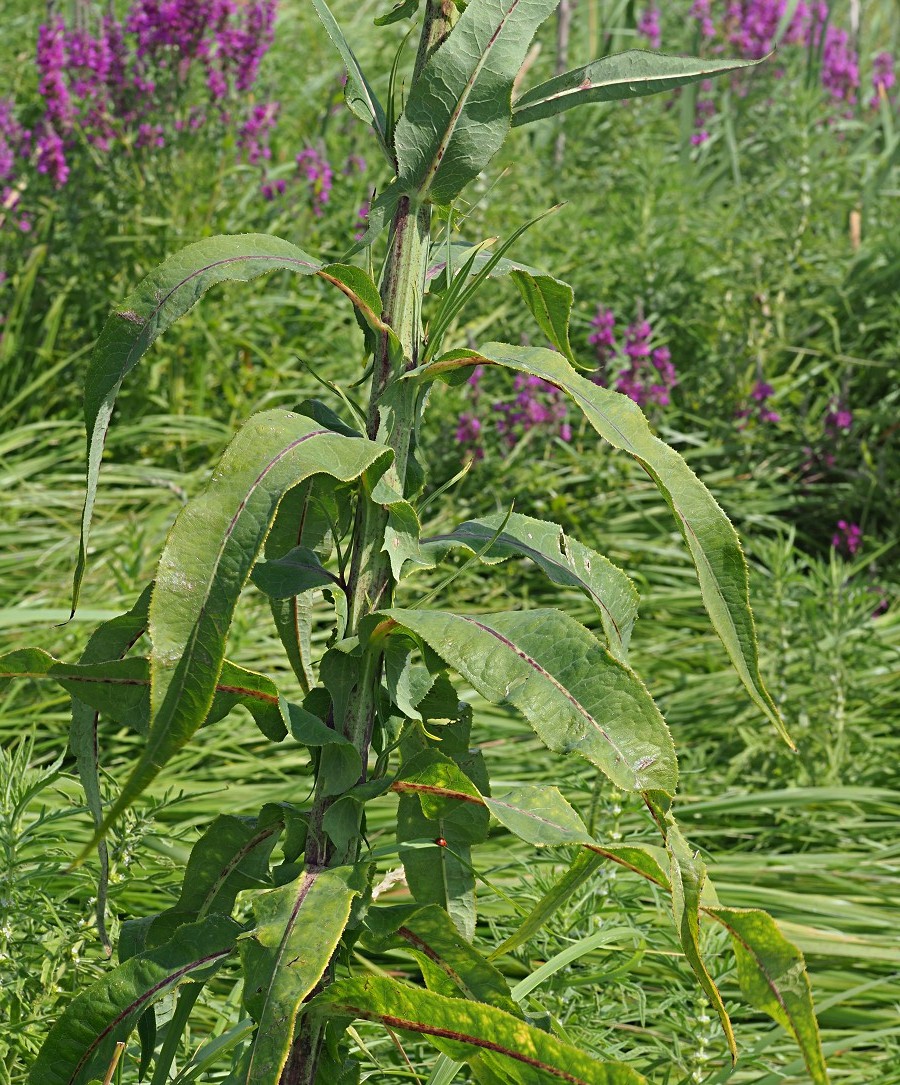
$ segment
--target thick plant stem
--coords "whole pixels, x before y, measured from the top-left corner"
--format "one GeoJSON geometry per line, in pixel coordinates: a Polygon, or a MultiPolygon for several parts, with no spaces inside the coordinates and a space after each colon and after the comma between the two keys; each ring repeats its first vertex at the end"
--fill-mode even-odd
{"type": "MultiPolygon", "coordinates": [[[[383,318],[399,339],[400,351],[395,350],[385,334],[375,354],[367,422],[368,436],[394,449],[394,464],[388,480],[402,496],[408,495],[408,467],[417,418],[417,393],[413,384],[398,379],[418,365],[423,346],[422,308],[430,240],[430,208],[407,196],[401,199],[392,224],[388,254],[380,286],[383,318]]],[[[361,497],[353,530],[347,636],[357,635],[362,618],[392,603],[394,584],[389,557],[383,550],[389,514],[383,506],[361,497]]],[[[372,734],[381,662],[378,649],[367,648],[363,656],[357,682],[343,720],[332,721],[359,750],[364,780],[372,734]]],[[[319,776],[310,813],[306,861],[309,868],[355,862],[359,852],[360,833],[338,852],[323,830],[324,817],[336,797],[327,794],[326,782],[319,776]]],[[[324,1037],[320,1021],[303,1016],[279,1085],[315,1085],[324,1037]]],[[[414,79],[435,48],[444,40],[456,16],[452,0],[430,0],[426,7],[415,68],[414,79]]],[[[314,994],[332,981],[333,961],[326,971],[314,994]]]]}

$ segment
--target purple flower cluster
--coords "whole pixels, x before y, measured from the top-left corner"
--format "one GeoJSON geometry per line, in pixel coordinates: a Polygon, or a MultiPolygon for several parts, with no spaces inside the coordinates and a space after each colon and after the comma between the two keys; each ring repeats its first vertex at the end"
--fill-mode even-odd
{"type": "Polygon", "coordinates": [[[827,437],[833,440],[849,433],[852,427],[853,416],[847,405],[841,400],[834,400],[824,420],[824,431],[827,437]]]}
{"type": "MultiPolygon", "coordinates": [[[[750,398],[752,405],[739,409],[736,413],[736,417],[745,420],[752,418],[763,424],[772,424],[780,421],[780,415],[768,407],[768,401],[775,395],[775,390],[772,385],[761,379],[757,379],[750,393],[750,398]]],[[[746,421],[744,421],[740,428],[744,428],[746,421]]]]}
{"type": "Polygon", "coordinates": [[[277,113],[278,103],[257,106],[241,125],[239,109],[232,121],[227,101],[254,86],[262,59],[273,40],[276,0],[134,0],[120,22],[111,10],[90,27],[82,11],[72,27],[60,16],[51,14],[39,30],[36,55],[41,111],[32,129],[26,130],[14,119],[12,102],[0,102],[0,180],[4,185],[4,204],[8,203],[17,171],[23,174],[29,162],[58,189],[70,180],[72,152],[81,138],[103,154],[119,143],[137,148],[165,146],[174,132],[199,129],[206,121],[206,112],[192,105],[184,109],[184,93],[194,69],[200,69],[209,101],[223,122],[239,124],[239,144],[251,163],[267,157],[266,137],[277,113]]]}
{"type": "MultiPolygon", "coordinates": [[[[860,85],[859,59],[849,33],[829,22],[829,4],[824,0],[800,0],[792,9],[792,13],[781,40],[781,46],[795,45],[821,55],[820,82],[832,100],[850,107],[856,104],[860,85]]],[[[788,10],[788,0],[727,0],[716,13],[711,0],[694,0],[689,13],[703,38],[714,52],[727,51],[749,59],[760,59],[773,51],[777,31],[788,10]]],[[[882,52],[874,58],[872,72],[873,97],[870,102],[872,106],[895,85],[894,59],[890,53],[882,52]]],[[[702,99],[697,102],[696,132],[692,138],[694,144],[704,143],[708,137],[706,121],[715,108],[711,100],[702,99]]],[[[782,69],[774,69],[776,77],[783,74],[782,69]]]]}
{"type": "Polygon", "coordinates": [[[333,184],[333,171],[327,158],[313,147],[307,147],[296,156],[296,163],[299,172],[305,179],[310,202],[314,213],[318,218],[322,215],[324,207],[329,201],[333,184]]]}
{"type": "Polygon", "coordinates": [[[847,557],[854,557],[862,547],[862,530],[858,524],[842,519],[837,522],[835,534],[832,535],[831,545],[837,552],[847,557]]]}
{"type": "MultiPolygon", "coordinates": [[[[669,406],[671,390],[678,384],[677,373],[668,347],[664,345],[652,347],[653,331],[648,321],[639,319],[625,328],[622,352],[626,363],[611,385],[643,407],[648,405],[669,406]]],[[[615,315],[611,309],[600,306],[591,323],[594,330],[587,340],[594,348],[597,361],[597,370],[592,379],[595,383],[605,386],[609,383],[609,365],[618,352],[615,331],[615,315]]]]}
{"type": "MultiPolygon", "coordinates": [[[[572,436],[564,394],[557,387],[537,377],[519,373],[513,380],[513,398],[492,402],[491,409],[495,417],[495,432],[505,446],[511,450],[532,430],[569,442],[572,436]]],[[[480,460],[484,457],[484,426],[477,414],[482,395],[481,386],[483,367],[476,367],[468,381],[469,393],[472,409],[459,414],[455,436],[457,442],[473,459],[480,460]]]]}
{"type": "Polygon", "coordinates": [[[873,108],[877,106],[881,95],[888,96],[888,92],[896,85],[895,61],[891,53],[882,50],[874,59],[872,73],[872,84],[874,93],[870,103],[873,108]]]}
{"type": "Polygon", "coordinates": [[[646,39],[650,49],[659,49],[661,42],[661,27],[660,22],[661,14],[659,8],[654,5],[644,10],[637,24],[636,29],[637,34],[646,39]]]}

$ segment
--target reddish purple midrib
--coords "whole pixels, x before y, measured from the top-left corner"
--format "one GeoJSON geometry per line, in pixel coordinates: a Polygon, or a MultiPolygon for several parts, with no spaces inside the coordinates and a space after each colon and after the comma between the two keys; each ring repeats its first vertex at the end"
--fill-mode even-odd
{"type": "Polygon", "coordinates": [[[170,974],[153,986],[140,998],[136,1000],[127,1007],[103,1030],[98,1035],[86,1051],[68,1079],[69,1084],[75,1080],[96,1049],[109,1034],[132,1013],[150,999],[158,992],[192,971],[223,957],[228,956],[231,951],[230,947],[199,959],[170,974]]]}
{"type": "Polygon", "coordinates": [[[568,1072],[512,1049],[504,1047],[499,1043],[458,1031],[381,1013],[350,1005],[338,1004],[335,1009],[366,1020],[375,1020],[387,1026],[447,1039],[477,1047],[505,1056],[533,1067],[574,1085],[590,1085],[587,1081],[568,1072]]]}
{"type": "Polygon", "coordinates": [[[573,706],[580,715],[587,720],[590,725],[598,731],[626,765],[628,764],[625,754],[619,748],[608,733],[570,691],[565,688],[551,673],[546,670],[534,659],[517,646],[507,637],[490,627],[470,617],[463,615],[458,615],[462,620],[472,624],[491,635],[503,644],[551,683],[573,706]]]}

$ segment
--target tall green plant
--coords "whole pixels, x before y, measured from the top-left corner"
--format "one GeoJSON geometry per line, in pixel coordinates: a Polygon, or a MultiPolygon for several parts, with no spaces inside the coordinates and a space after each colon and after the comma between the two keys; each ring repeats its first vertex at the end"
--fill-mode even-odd
{"type": "MultiPolygon", "coordinates": [[[[416,68],[402,109],[381,104],[323,0],[312,0],[348,70],[347,105],[372,129],[396,176],[373,207],[366,244],[390,227],[379,285],[353,263],[324,264],[284,240],[261,235],[218,237],[190,246],[164,263],[108,318],[87,376],[88,479],[73,608],[83,576],[104,438],[120,386],[156,338],[214,284],[286,269],[325,280],[350,300],[371,358],[369,410],[347,421],[317,400],[254,415],[234,438],[205,490],[184,507],[165,544],[155,580],[127,614],[98,629],[80,661],[71,665],[29,648],[0,657],[0,677],[53,677],[73,698],[72,742],[97,828],[91,846],[103,848],[103,835],[197,732],[242,704],[274,744],[290,735],[309,749],[316,780],[310,802],[267,805],[253,818],[225,812],[215,819],[193,847],[178,902],[160,914],[126,924],[117,968],[74,999],[48,1036],[31,1074],[35,1085],[79,1085],[102,1076],[135,1028],[153,1085],[165,1083],[198,995],[213,975],[240,969],[246,1018],[202,1050],[180,1079],[232,1050],[231,1085],[322,1085],[359,1079],[348,1026],[357,1018],[426,1037],[440,1055],[432,1080],[450,1081],[461,1062],[480,1083],[560,1081],[628,1085],[646,1080],[622,1061],[599,1061],[530,1021],[521,1003],[534,984],[510,988],[496,962],[540,928],[597,863],[613,862],[667,894],[685,957],[717,1012],[733,1057],[736,1045],[726,1007],[704,959],[700,922],[720,923],[733,938],[742,993],[795,1036],[813,1082],[824,1084],[825,1071],[803,958],[765,913],[722,907],[672,811],[679,776],[674,744],[658,708],[627,660],[638,595],[625,572],[556,526],[519,515],[469,522],[438,538],[421,540],[418,509],[426,475],[417,450],[431,385],[488,365],[546,380],[567,393],[604,440],[636,459],[656,483],[688,543],[709,616],[753,702],[791,742],[759,672],[744,559],[730,521],[678,454],[654,436],[635,403],[578,375],[567,334],[572,290],[539,271],[432,237],[432,206],[451,207],[501,147],[510,129],[584,103],[652,93],[742,66],[635,52],[611,56],[511,98],[529,43],[558,0],[471,0],[460,16],[449,0],[424,0],[416,68]],[[493,793],[482,756],[471,744],[475,723],[452,674],[490,701],[514,705],[551,750],[583,757],[621,788],[641,794],[662,844],[597,840],[557,788],[518,784],[493,793]],[[489,959],[475,950],[475,848],[486,839],[491,818],[533,846],[577,849],[572,869],[489,959]],[[581,590],[597,609],[601,636],[558,609],[476,614],[435,608],[447,581],[426,595],[413,578],[458,548],[489,564],[513,554],[529,557],[556,584],[581,590]],[[490,272],[510,274],[555,350],[496,343],[459,350],[446,340],[461,307],[490,272]],[[247,581],[264,592],[303,698],[290,702],[271,679],[225,660],[228,629],[247,581]],[[111,809],[104,811],[97,781],[97,725],[102,715],[145,732],[144,750],[111,809]],[[419,985],[353,968],[356,945],[406,950],[422,969],[419,985]],[[372,890],[376,860],[399,851],[413,903],[386,907],[372,890]],[[373,850],[364,835],[367,805],[397,802],[396,846],[373,850]],[[334,602],[333,635],[321,660],[311,657],[311,597],[321,589],[334,602]],[[174,994],[174,1009],[157,1043],[155,1003],[174,994]]],[[[412,16],[419,5],[407,1],[391,17],[412,16]]]]}

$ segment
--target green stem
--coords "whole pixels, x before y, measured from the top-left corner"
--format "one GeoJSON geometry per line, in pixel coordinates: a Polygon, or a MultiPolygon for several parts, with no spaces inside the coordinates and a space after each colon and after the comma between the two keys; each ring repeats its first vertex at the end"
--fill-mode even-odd
{"type": "MultiPolygon", "coordinates": [[[[391,483],[405,495],[408,463],[416,422],[418,392],[411,383],[397,379],[417,365],[424,350],[422,308],[430,240],[431,210],[407,195],[401,199],[392,224],[388,253],[380,286],[383,319],[394,331],[402,349],[397,353],[384,335],[375,354],[367,420],[368,436],[394,449],[391,483]]],[[[388,555],[382,551],[389,519],[386,509],[361,495],[353,528],[347,636],[356,636],[362,618],[391,604],[395,587],[388,555]]],[[[381,649],[369,648],[362,657],[359,678],[343,721],[332,721],[359,750],[365,779],[381,668],[381,649]]],[[[336,797],[325,794],[327,783],[318,778],[310,814],[306,861],[308,868],[355,862],[362,834],[358,831],[345,848],[337,851],[323,830],[323,818],[336,797]]],[[[309,1015],[303,1017],[279,1085],[315,1085],[323,1038],[322,1025],[309,1015]]],[[[456,16],[452,0],[431,0],[426,4],[415,69],[414,80],[435,48],[446,38],[456,16]]],[[[333,961],[313,993],[332,982],[333,961]]]]}

